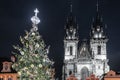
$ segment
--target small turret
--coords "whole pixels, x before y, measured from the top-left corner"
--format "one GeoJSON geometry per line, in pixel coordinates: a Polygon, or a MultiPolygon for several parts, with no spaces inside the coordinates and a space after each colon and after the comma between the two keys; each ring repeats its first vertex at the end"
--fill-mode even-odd
{"type": "Polygon", "coordinates": [[[78,27],[76,23],[75,19],[72,12],[72,4],[70,4],[70,10],[69,14],[67,18],[67,21],[65,27],[66,32],[64,42],[65,56],[65,60],[68,60],[76,58],[77,54],[78,41],[78,37],[77,28],[78,27]]]}

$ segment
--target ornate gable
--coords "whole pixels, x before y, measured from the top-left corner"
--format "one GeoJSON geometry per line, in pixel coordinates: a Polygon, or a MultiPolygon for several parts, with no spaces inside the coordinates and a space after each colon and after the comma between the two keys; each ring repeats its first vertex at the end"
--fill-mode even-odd
{"type": "Polygon", "coordinates": [[[80,48],[79,47],[79,51],[78,58],[86,59],[90,59],[91,57],[88,46],[86,42],[83,42],[80,48]]]}

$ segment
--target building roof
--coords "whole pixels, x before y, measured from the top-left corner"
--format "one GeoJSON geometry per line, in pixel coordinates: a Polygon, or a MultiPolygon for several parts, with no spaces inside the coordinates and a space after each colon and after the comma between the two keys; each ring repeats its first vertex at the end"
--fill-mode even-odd
{"type": "Polygon", "coordinates": [[[1,72],[1,71],[3,68],[3,62],[13,62],[8,58],[4,57],[0,57],[0,73],[16,73],[16,72],[11,66],[11,72],[1,72]]]}

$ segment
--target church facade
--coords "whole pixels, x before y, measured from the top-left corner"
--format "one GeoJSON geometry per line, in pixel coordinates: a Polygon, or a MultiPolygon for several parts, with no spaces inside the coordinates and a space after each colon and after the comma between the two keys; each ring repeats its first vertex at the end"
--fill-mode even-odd
{"type": "Polygon", "coordinates": [[[97,77],[102,78],[102,75],[108,72],[109,70],[109,68],[107,56],[107,44],[108,40],[107,36],[104,31],[104,25],[97,6],[97,10],[96,17],[95,17],[91,27],[90,36],[89,42],[88,42],[85,40],[82,42],[79,41],[78,32],[78,26],[72,13],[72,7],[69,15],[67,19],[67,21],[65,27],[66,32],[64,40],[64,57],[63,74],[63,80],[66,80],[67,77],[69,77],[69,75],[74,74],[75,77],[79,80],[86,80],[86,78],[92,74],[95,74],[97,77]],[[81,44],[79,47],[78,44],[81,43],[81,44]]]}

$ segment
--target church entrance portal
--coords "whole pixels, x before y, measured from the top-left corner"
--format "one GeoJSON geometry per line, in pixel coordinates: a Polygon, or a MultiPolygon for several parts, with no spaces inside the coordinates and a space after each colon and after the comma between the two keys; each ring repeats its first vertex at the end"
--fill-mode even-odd
{"type": "Polygon", "coordinates": [[[89,76],[89,72],[87,67],[83,67],[81,70],[81,80],[87,80],[85,79],[89,76]]]}

